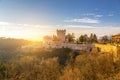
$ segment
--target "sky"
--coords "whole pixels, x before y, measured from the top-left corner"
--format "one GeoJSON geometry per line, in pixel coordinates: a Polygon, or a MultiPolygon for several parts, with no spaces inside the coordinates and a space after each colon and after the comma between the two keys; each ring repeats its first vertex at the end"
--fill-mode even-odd
{"type": "Polygon", "coordinates": [[[67,31],[67,33],[74,33],[76,37],[78,37],[82,34],[86,34],[90,35],[90,33],[94,33],[98,35],[98,37],[100,37],[104,35],[114,35],[120,33],[120,0],[0,0],[0,37],[6,37],[21,38],[33,40],[40,40],[41,38],[42,37],[46,35],[51,35],[56,34],[56,29],[66,29],[67,31]]]}

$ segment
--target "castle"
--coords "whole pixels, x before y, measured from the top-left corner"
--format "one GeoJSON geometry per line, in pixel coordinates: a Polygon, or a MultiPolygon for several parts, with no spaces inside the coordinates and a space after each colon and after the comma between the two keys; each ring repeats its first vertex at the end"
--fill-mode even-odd
{"type": "Polygon", "coordinates": [[[99,53],[97,52],[104,53],[113,54],[114,58],[117,59],[118,57],[119,55],[120,57],[120,34],[112,36],[112,40],[110,45],[110,43],[108,44],[104,44],[96,43],[92,44],[90,43],[84,44],[70,43],[67,42],[66,31],[67,30],[60,30],[62,29],[58,30],[57,28],[56,33],[58,35],[54,36],[55,40],[53,40],[53,37],[47,36],[46,38],[46,42],[47,43],[43,44],[40,45],[34,47],[36,47],[48,49],[49,48],[69,48],[73,50],[85,51],[89,51],[90,53],[90,51],[95,52],[99,53]]]}
{"type": "Polygon", "coordinates": [[[47,48],[69,48],[73,50],[78,50],[78,51],[82,50],[87,51],[88,49],[88,51],[94,46],[91,44],[80,44],[72,43],[68,43],[68,38],[66,34],[66,30],[64,29],[60,29],[58,30],[57,28],[56,33],[56,35],[52,35],[54,36],[50,38],[50,36],[47,36],[46,38],[46,42],[42,45],[40,45],[41,49],[42,47],[47,48]]]}

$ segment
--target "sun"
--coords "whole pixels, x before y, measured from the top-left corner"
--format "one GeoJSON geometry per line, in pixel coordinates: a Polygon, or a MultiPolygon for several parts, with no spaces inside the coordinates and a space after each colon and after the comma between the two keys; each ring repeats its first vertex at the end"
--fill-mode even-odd
{"type": "Polygon", "coordinates": [[[43,37],[41,37],[40,40],[40,42],[45,43],[45,41],[43,37]]]}
{"type": "Polygon", "coordinates": [[[40,39],[40,41],[42,41],[43,43],[44,40],[42,36],[40,39]]]}

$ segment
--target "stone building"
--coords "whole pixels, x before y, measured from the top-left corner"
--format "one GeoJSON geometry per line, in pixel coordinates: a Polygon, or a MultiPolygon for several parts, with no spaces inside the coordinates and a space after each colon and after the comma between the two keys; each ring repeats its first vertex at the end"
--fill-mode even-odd
{"type": "Polygon", "coordinates": [[[58,30],[57,28],[57,37],[59,41],[64,42],[65,42],[66,32],[66,30],[58,30]]]}
{"type": "Polygon", "coordinates": [[[94,44],[94,47],[92,48],[92,52],[96,52],[97,54],[97,52],[108,53],[113,55],[115,61],[119,59],[120,57],[120,34],[119,34],[112,36],[112,44],[97,44],[99,43],[94,44]]]}
{"type": "Polygon", "coordinates": [[[92,50],[92,52],[96,52],[94,51],[95,49],[97,53],[98,52],[104,53],[108,54],[106,53],[111,54],[112,54],[114,59],[114,60],[118,60],[120,56],[120,46],[113,45],[109,44],[100,44],[96,43],[95,45],[94,43],[94,46],[92,50]]]}
{"type": "Polygon", "coordinates": [[[118,43],[116,44],[120,43],[120,34],[118,34],[113,36],[112,37],[112,43],[118,43]]]}

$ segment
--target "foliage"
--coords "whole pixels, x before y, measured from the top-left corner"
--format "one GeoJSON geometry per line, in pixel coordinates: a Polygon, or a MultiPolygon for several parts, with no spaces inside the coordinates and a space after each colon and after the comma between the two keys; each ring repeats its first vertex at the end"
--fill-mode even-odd
{"type": "Polygon", "coordinates": [[[119,61],[115,62],[113,61],[113,57],[112,55],[104,54],[93,53],[89,54],[84,52],[82,53],[78,56],[75,59],[75,60],[74,64],[66,66],[64,72],[63,70],[63,75],[58,79],[63,80],[118,80],[120,79],[119,75],[120,77],[120,64],[119,64],[120,62],[119,61]]]}
{"type": "Polygon", "coordinates": [[[96,34],[92,34],[92,32],[89,39],[89,43],[90,42],[92,43],[97,42],[97,38],[96,34]]]}
{"type": "Polygon", "coordinates": [[[106,36],[102,36],[100,39],[100,42],[103,43],[110,43],[111,42],[111,38],[109,36],[105,35],[106,36]]]}
{"type": "Polygon", "coordinates": [[[71,50],[66,48],[56,49],[48,49],[50,50],[46,49],[32,48],[26,48],[24,49],[20,49],[13,53],[14,54],[10,54],[10,52],[8,52],[0,53],[1,55],[5,55],[4,56],[4,58],[2,58],[3,56],[0,56],[0,80],[7,80],[5,79],[10,80],[55,80],[60,76],[62,71],[62,67],[64,67],[66,63],[68,58],[69,58],[69,53],[71,50]]]}
{"type": "Polygon", "coordinates": [[[89,38],[87,34],[82,35],[78,38],[77,43],[96,43],[97,42],[97,38],[96,34],[92,34],[92,32],[89,38]]]}
{"type": "Polygon", "coordinates": [[[69,32],[66,37],[68,43],[72,43],[75,41],[74,37],[75,39],[74,33],[70,34],[69,32]]]}
{"type": "Polygon", "coordinates": [[[52,39],[54,40],[52,41],[59,41],[56,35],[53,35],[52,39]]]}
{"type": "Polygon", "coordinates": [[[89,38],[88,37],[86,34],[85,35],[81,35],[78,40],[78,43],[87,43],[89,38]]]}
{"type": "Polygon", "coordinates": [[[27,40],[21,39],[7,38],[1,37],[0,40],[0,50],[4,51],[2,50],[7,51],[13,50],[20,47],[24,45],[28,45],[29,43],[33,43],[32,42],[27,40]]]}
{"type": "Polygon", "coordinates": [[[4,48],[2,48],[0,52],[0,80],[119,80],[120,78],[120,60],[118,60],[115,62],[112,55],[105,53],[101,54],[103,53],[83,52],[84,51],[77,52],[67,48],[53,49],[35,48],[14,48],[14,50],[7,50],[4,48]]]}

